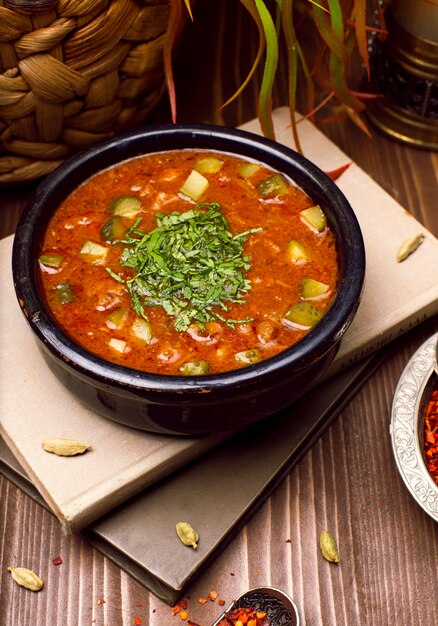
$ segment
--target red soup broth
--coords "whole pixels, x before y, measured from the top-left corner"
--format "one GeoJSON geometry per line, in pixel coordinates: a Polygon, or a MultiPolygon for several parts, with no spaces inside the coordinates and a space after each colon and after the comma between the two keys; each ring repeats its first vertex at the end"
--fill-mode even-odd
{"type": "Polygon", "coordinates": [[[263,164],[250,163],[234,155],[192,150],[179,150],[146,155],[123,162],[94,175],[74,191],[56,210],[49,223],[42,243],[39,264],[41,285],[52,316],[67,335],[87,350],[109,361],[143,371],[168,375],[212,374],[233,370],[276,355],[301,339],[329,307],[336,293],[338,278],[338,266],[335,239],[320,208],[296,185],[263,164]],[[222,258],[222,245],[215,247],[202,223],[207,214],[215,214],[221,239],[227,240],[227,256],[222,258]],[[147,275],[142,274],[139,265],[131,267],[123,264],[123,258],[133,254],[144,237],[148,246],[141,249],[143,262],[155,264],[147,275]],[[183,240],[168,227],[169,215],[174,215],[180,226],[189,215],[188,238],[183,240]],[[194,284],[187,282],[193,263],[202,257],[206,265],[205,273],[197,267],[194,284]],[[221,285],[216,285],[218,264],[223,272],[221,285]],[[169,308],[169,297],[178,303],[179,309],[169,308]],[[162,285],[168,290],[160,301],[162,285]],[[236,283],[240,284],[241,291],[236,295],[236,283]],[[153,296],[147,289],[153,283],[153,296]]]}

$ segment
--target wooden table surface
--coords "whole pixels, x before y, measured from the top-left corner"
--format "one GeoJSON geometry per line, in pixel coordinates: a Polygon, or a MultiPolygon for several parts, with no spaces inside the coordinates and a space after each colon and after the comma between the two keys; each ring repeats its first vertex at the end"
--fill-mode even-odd
{"type": "MultiPolygon", "coordinates": [[[[189,619],[203,626],[210,626],[222,610],[217,601],[201,605],[196,600],[215,588],[227,603],[244,590],[259,585],[275,585],[290,593],[299,607],[301,626],[422,626],[438,624],[438,602],[435,589],[438,573],[438,525],[413,501],[397,471],[392,454],[389,435],[390,408],[397,381],[410,356],[427,337],[438,330],[437,318],[422,324],[399,339],[379,369],[302,460],[291,471],[245,527],[189,591],[189,619]],[[333,566],[321,558],[317,544],[319,532],[327,527],[339,542],[341,564],[333,566]]],[[[164,604],[79,537],[64,537],[57,520],[0,474],[0,626],[44,626],[129,625],[174,626],[183,622],[164,604]],[[6,569],[9,564],[27,562],[46,579],[50,571],[50,585],[36,595],[15,585],[6,569]],[[60,554],[64,562],[53,572],[52,558],[60,554]]],[[[179,121],[213,122],[235,126],[256,116],[255,89],[251,86],[238,103],[219,113],[217,106],[227,98],[242,77],[235,59],[252,57],[251,38],[243,34],[248,27],[244,11],[228,0],[207,14],[202,2],[176,65],[179,99],[179,121]],[[215,18],[217,30],[208,28],[215,18]]],[[[436,236],[438,233],[437,186],[438,154],[406,147],[375,133],[371,141],[347,119],[321,128],[348,155],[436,236]]],[[[33,186],[1,190],[0,237],[13,232],[23,205],[33,186]]],[[[151,120],[168,121],[168,108],[165,98],[151,120]]],[[[279,82],[274,105],[285,104],[285,86],[279,82]]]]}

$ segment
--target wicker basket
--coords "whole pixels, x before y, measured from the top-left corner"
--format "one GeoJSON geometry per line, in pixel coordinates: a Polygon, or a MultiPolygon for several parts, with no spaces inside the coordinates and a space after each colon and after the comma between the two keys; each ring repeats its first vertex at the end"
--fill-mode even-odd
{"type": "Polygon", "coordinates": [[[0,185],[9,185],[42,177],[57,167],[70,154],[114,133],[141,124],[157,103],[163,92],[164,80],[162,52],[169,11],[169,0],[0,0],[0,185]]]}

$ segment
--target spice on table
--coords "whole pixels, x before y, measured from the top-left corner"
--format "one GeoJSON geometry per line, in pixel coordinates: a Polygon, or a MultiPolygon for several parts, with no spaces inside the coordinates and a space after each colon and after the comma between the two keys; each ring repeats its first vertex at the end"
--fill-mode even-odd
{"type": "Polygon", "coordinates": [[[430,474],[437,485],[438,485],[438,389],[433,389],[426,406],[424,421],[424,450],[426,465],[430,474]]]}
{"type": "Polygon", "coordinates": [[[197,543],[199,539],[199,536],[197,532],[191,525],[186,522],[178,522],[176,525],[176,531],[180,539],[184,545],[193,547],[193,549],[197,549],[197,543]]]}
{"type": "Polygon", "coordinates": [[[339,554],[337,544],[333,536],[327,531],[325,530],[320,534],[319,543],[322,555],[327,561],[337,563],[339,562],[339,554]]]}
{"type": "Polygon", "coordinates": [[[56,566],[58,566],[62,564],[63,562],[61,557],[59,556],[56,557],[52,559],[52,564],[56,566]]]}
{"type": "Polygon", "coordinates": [[[44,450],[59,456],[72,456],[84,453],[88,450],[91,450],[91,445],[75,440],[60,438],[50,438],[42,441],[42,446],[44,450]]]}
{"type": "Polygon", "coordinates": [[[218,595],[219,595],[217,591],[213,589],[212,588],[209,592],[208,596],[211,601],[213,601],[217,599],[218,595]]]}
{"type": "Polygon", "coordinates": [[[399,262],[403,261],[417,249],[423,241],[425,237],[423,233],[419,233],[406,239],[401,245],[397,253],[396,259],[399,262]]]}
{"type": "Polygon", "coordinates": [[[24,567],[9,567],[7,568],[11,573],[12,577],[16,583],[32,591],[39,591],[43,586],[43,581],[36,573],[31,570],[24,567]]]}

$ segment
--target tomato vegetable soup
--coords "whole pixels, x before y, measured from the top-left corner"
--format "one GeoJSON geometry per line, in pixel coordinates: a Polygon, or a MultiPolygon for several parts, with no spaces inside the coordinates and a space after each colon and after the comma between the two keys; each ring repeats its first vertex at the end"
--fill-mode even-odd
{"type": "Polygon", "coordinates": [[[234,155],[200,150],[176,150],[133,158],[96,174],[75,190],[56,210],[47,227],[39,258],[39,270],[43,291],[53,317],[68,336],[89,351],[109,361],[148,372],[170,375],[199,375],[229,371],[272,357],[301,339],[320,319],[337,293],[338,267],[335,239],[321,208],[284,176],[263,165],[234,155]]]}

